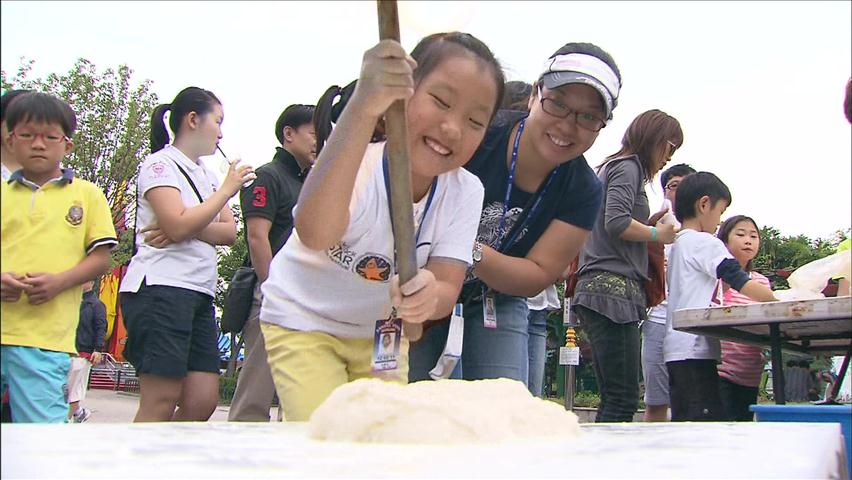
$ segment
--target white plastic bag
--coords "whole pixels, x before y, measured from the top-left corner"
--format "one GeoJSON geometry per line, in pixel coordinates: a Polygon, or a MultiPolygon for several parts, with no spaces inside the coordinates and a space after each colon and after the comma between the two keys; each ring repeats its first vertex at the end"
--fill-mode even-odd
{"type": "Polygon", "coordinates": [[[783,290],[777,290],[773,291],[775,297],[780,301],[791,301],[810,300],[824,298],[823,293],[817,293],[806,290],[796,289],[787,289],[783,290]]]}
{"type": "Polygon", "coordinates": [[[809,263],[798,268],[787,279],[791,289],[807,291],[819,293],[824,289],[829,279],[839,277],[852,278],[852,250],[846,250],[809,263]]]}

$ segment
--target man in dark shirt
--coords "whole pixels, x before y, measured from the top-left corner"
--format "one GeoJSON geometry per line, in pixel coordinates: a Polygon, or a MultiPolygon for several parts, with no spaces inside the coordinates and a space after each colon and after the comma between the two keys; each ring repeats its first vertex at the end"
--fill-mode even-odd
{"type": "Polygon", "coordinates": [[[69,404],[69,416],[72,423],[81,423],[86,421],[91,414],[90,410],[81,407],[80,403],[85,397],[91,365],[101,363],[103,357],[101,353],[107,328],[106,310],[93,287],[94,283],[90,281],[83,285],[84,292],[80,308],[80,317],[76,332],[76,348],[79,355],[71,357],[71,366],[68,373],[67,390],[67,397],[69,404]]]}
{"type": "Polygon", "coordinates": [[[244,221],[250,261],[258,277],[252,308],[242,332],[246,353],[229,413],[229,421],[270,421],[269,409],[275,394],[275,389],[267,359],[263,338],[260,331],[259,316],[261,301],[260,285],[268,276],[268,269],[273,257],[289,238],[293,228],[293,208],[297,203],[303,181],[316,157],[316,141],[312,118],[315,106],[295,104],[285,109],[276,122],[275,133],[280,145],[272,161],[255,170],[257,178],[251,185],[242,189],[240,193],[240,201],[244,221]]]}

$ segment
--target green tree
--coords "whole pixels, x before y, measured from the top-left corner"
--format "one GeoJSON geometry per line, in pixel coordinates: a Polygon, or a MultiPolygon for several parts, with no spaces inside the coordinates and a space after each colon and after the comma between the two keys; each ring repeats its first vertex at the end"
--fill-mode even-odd
{"type": "Polygon", "coordinates": [[[236,243],[230,247],[217,247],[218,279],[214,304],[221,310],[224,304],[224,294],[230,280],[238,268],[242,266],[248,252],[241,212],[239,205],[231,205],[231,209],[236,220],[238,229],[236,243]]]}
{"type": "MultiPolygon", "coordinates": [[[[134,226],[127,219],[133,220],[135,213],[135,181],[139,164],[149,151],[148,138],[150,114],[157,103],[157,96],[151,90],[152,81],[147,79],[135,86],[131,84],[132,69],[125,65],[99,73],[95,65],[81,57],[68,72],[63,74],[50,73],[46,78],[29,79],[34,61],[22,58],[16,75],[10,79],[4,70],[0,70],[0,82],[4,91],[13,88],[29,89],[50,93],[68,102],[77,115],[78,127],[73,137],[75,148],[65,159],[64,165],[73,169],[78,177],[91,181],[100,187],[106,196],[113,214],[114,223],[119,231],[134,226]]],[[[123,244],[113,256],[113,263],[118,265],[128,262],[133,236],[126,234],[120,237],[123,244]]]]}
{"type": "MultiPolygon", "coordinates": [[[[231,209],[238,226],[237,237],[234,245],[230,247],[217,247],[217,262],[218,278],[214,303],[220,313],[224,305],[224,295],[230,280],[238,268],[243,265],[248,252],[241,212],[239,205],[231,205],[231,209]]],[[[243,345],[242,334],[230,334],[229,340],[230,346],[230,357],[226,371],[225,377],[233,377],[236,373],[236,362],[238,354],[243,345]]],[[[222,393],[229,399],[233,394],[222,393]]],[[[224,385],[231,385],[228,381],[224,385]]]]}

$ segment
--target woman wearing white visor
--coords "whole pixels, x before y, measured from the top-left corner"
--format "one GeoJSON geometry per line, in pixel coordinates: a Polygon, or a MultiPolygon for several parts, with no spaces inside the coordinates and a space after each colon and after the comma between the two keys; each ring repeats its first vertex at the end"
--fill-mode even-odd
{"type": "MultiPolygon", "coordinates": [[[[533,297],[557,280],[576,256],[593,227],[601,205],[602,193],[601,184],[583,156],[612,117],[621,85],[620,73],[612,57],[597,46],[586,43],[568,43],[546,61],[528,100],[530,112],[500,111],[491,124],[480,147],[465,168],[478,176],[486,189],[478,235],[473,254],[474,266],[469,273],[459,301],[464,303],[464,334],[460,373],[464,379],[509,378],[527,383],[528,379],[528,310],[526,298],[533,297]]],[[[446,339],[448,321],[428,329],[410,351],[410,381],[429,379],[428,372],[435,364],[446,339]]]]}

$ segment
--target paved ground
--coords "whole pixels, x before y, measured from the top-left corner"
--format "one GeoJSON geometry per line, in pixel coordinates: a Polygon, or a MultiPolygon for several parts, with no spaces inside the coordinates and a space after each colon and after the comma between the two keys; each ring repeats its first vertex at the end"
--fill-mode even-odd
{"type": "MultiPolygon", "coordinates": [[[[128,393],[97,389],[89,389],[83,403],[84,407],[91,410],[92,414],[88,422],[95,423],[131,423],[138,407],[138,395],[128,393]]],[[[208,421],[223,422],[227,421],[229,406],[219,406],[208,421]]],[[[273,418],[277,418],[277,407],[272,409],[271,414],[273,418]]]]}

